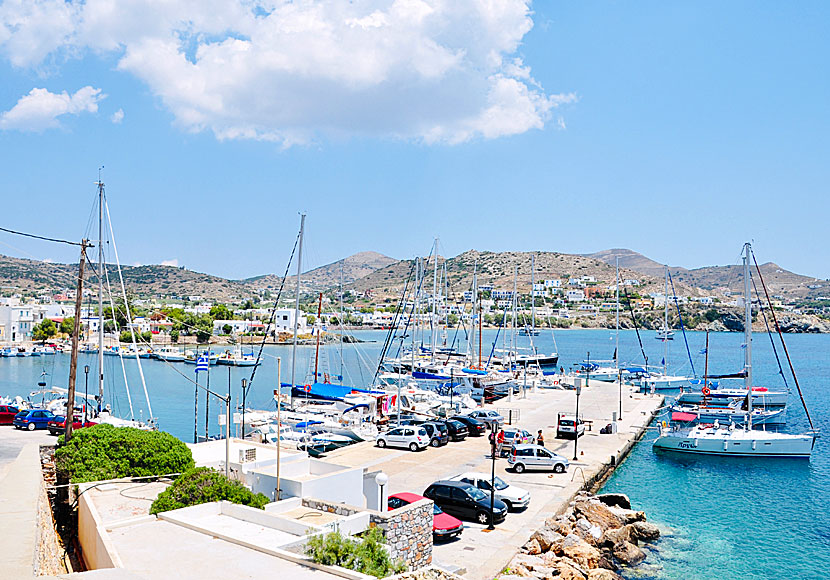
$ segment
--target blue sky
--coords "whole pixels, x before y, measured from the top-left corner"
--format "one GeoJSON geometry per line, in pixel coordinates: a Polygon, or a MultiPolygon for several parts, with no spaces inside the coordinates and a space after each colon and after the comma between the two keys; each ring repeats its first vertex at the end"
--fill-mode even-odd
{"type": "MultiPolygon", "coordinates": [[[[0,164],[4,227],[75,239],[85,234],[101,164],[123,263],[173,263],[232,278],[283,271],[303,211],[307,212],[307,265],[320,265],[366,249],[403,259],[428,250],[435,235],[441,238],[441,253],[452,256],[468,249],[586,252],[625,246],[662,262],[689,267],[735,263],[744,240],[753,239],[759,259],[823,278],[829,277],[826,226],[830,172],[830,75],[826,65],[830,8],[823,2],[536,2],[528,10],[522,1],[432,3],[413,0],[354,2],[332,10],[332,4],[264,2],[186,1],[153,8],[147,0],[123,0],[113,12],[98,0],[79,5],[58,0],[0,3],[0,164]]],[[[74,250],[0,235],[0,253],[74,262],[74,250]]]]}

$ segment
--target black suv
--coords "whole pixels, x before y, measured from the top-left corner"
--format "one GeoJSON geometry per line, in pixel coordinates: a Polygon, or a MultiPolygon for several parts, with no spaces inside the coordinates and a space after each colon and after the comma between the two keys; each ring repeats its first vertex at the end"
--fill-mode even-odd
{"type": "Polygon", "coordinates": [[[465,415],[459,415],[451,417],[452,420],[457,421],[465,425],[468,429],[469,435],[473,437],[483,436],[487,430],[486,424],[475,418],[465,415]]]}
{"type": "Polygon", "coordinates": [[[461,441],[465,439],[469,433],[466,425],[459,421],[452,419],[446,419],[440,423],[445,424],[448,430],[449,436],[452,441],[461,441]]]}
{"type": "Polygon", "coordinates": [[[432,422],[426,422],[419,425],[425,429],[430,438],[430,445],[433,447],[437,447],[445,445],[449,442],[449,432],[447,427],[444,423],[432,422]]]}
{"type": "MultiPolygon", "coordinates": [[[[430,499],[445,512],[460,518],[471,519],[483,525],[487,525],[490,521],[490,495],[468,483],[457,481],[440,480],[433,483],[425,490],[423,495],[430,499]]],[[[493,506],[493,515],[494,523],[501,523],[506,517],[507,507],[501,500],[495,499],[493,506]]]]}

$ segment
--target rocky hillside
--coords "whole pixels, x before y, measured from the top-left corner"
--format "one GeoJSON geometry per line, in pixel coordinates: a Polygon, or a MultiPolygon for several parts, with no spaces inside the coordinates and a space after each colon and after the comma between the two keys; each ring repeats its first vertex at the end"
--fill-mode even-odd
{"type": "MultiPolygon", "coordinates": [[[[350,256],[330,264],[313,269],[304,273],[300,280],[305,291],[321,290],[338,286],[341,280],[341,271],[344,284],[350,284],[378,270],[399,263],[394,259],[374,251],[365,251],[350,256]]],[[[275,273],[246,279],[241,281],[245,285],[255,289],[270,289],[279,287],[280,276],[275,273]]],[[[296,282],[296,276],[289,276],[286,280],[287,287],[291,288],[296,282]]]]}
{"type": "MultiPolygon", "coordinates": [[[[759,265],[769,293],[786,300],[812,298],[830,293],[830,281],[818,279],[793,273],[771,262],[759,265]]],[[[735,264],[726,266],[714,266],[692,269],[669,266],[670,271],[675,283],[679,282],[688,287],[700,288],[708,293],[726,290],[738,293],[743,293],[742,265],[735,264]]],[[[634,251],[627,249],[611,249],[587,255],[611,265],[615,264],[615,259],[619,257],[621,267],[652,276],[663,276],[664,266],[634,251]]]]}

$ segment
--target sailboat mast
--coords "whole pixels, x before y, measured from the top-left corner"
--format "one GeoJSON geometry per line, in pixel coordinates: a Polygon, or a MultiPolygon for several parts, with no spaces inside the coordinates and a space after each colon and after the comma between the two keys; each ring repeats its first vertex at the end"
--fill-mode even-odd
{"type": "Polygon", "coordinates": [[[436,340],[437,325],[438,321],[437,314],[437,283],[438,261],[437,257],[438,245],[438,238],[436,237],[434,241],[433,256],[434,263],[433,272],[432,314],[431,335],[431,359],[434,363],[435,358],[436,340]]]}
{"type": "Polygon", "coordinates": [[[669,268],[667,264],[666,269],[666,288],[663,294],[665,304],[663,308],[663,377],[667,374],[668,363],[667,359],[669,358],[669,268]]]}
{"type": "Polygon", "coordinates": [[[619,368],[619,313],[620,315],[619,306],[619,287],[620,283],[619,266],[619,256],[616,256],[616,280],[615,284],[616,298],[616,322],[615,345],[615,363],[618,370],[619,368]]]}
{"type": "Polygon", "coordinates": [[[99,388],[99,395],[98,406],[100,411],[103,400],[103,384],[104,380],[103,369],[103,347],[104,343],[103,338],[104,329],[103,312],[103,205],[103,201],[104,183],[102,182],[99,169],[99,179],[97,183],[98,187],[99,198],[98,202],[99,208],[99,216],[98,263],[98,340],[98,358],[99,374],[98,378],[99,388]]]}
{"type": "Polygon", "coordinates": [[[321,312],[323,292],[319,292],[318,307],[316,325],[318,326],[316,340],[315,360],[314,367],[314,373],[312,383],[316,383],[318,375],[319,350],[320,344],[320,337],[322,326],[320,323],[321,317],[321,312]]]}
{"type": "Polygon", "coordinates": [[[535,254],[531,254],[531,301],[532,305],[531,312],[532,310],[531,330],[535,329],[535,254]]]}
{"type": "Polygon", "coordinates": [[[477,293],[477,258],[474,262],[473,285],[473,291],[470,322],[471,322],[470,331],[470,339],[468,342],[469,348],[470,363],[472,367],[474,364],[473,357],[474,359],[475,335],[475,328],[477,293]]]}
{"type": "Polygon", "coordinates": [[[293,334],[292,361],[291,370],[291,402],[293,406],[293,390],[295,386],[296,366],[297,342],[299,318],[300,286],[303,241],[304,233],[305,214],[301,214],[301,220],[298,247],[297,274],[295,308],[295,316],[293,334]]]}
{"type": "Polygon", "coordinates": [[[752,309],[751,290],[750,267],[750,244],[746,243],[744,247],[744,277],[745,335],[745,387],[748,392],[748,409],[751,414],[751,403],[752,371],[751,354],[752,332],[752,309]]]}

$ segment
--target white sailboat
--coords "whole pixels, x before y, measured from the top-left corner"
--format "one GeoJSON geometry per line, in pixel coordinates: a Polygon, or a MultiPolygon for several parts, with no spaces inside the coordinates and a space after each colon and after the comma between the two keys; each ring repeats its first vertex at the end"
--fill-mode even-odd
{"type": "MultiPolygon", "coordinates": [[[[670,426],[664,422],[661,426],[660,434],[653,444],[655,450],[708,455],[721,455],[737,457],[779,457],[810,458],[816,437],[816,432],[799,435],[752,430],[752,397],[747,396],[747,420],[743,428],[736,427],[733,423],[722,425],[717,421],[711,425],[698,425],[692,428],[681,429],[670,426]]],[[[752,306],[750,280],[750,244],[746,243],[744,247],[745,337],[745,389],[750,393],[752,386],[752,361],[751,356],[752,324],[752,306]]]]}

